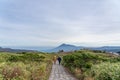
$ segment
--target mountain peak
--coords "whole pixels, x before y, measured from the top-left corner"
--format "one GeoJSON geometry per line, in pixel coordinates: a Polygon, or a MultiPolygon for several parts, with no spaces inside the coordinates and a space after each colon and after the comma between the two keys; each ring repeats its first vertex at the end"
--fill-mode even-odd
{"type": "Polygon", "coordinates": [[[69,45],[64,43],[59,46],[64,46],[69,45]]]}
{"type": "Polygon", "coordinates": [[[60,47],[64,47],[69,46],[73,46],[76,47],[74,45],[66,44],[64,43],[59,46],[60,47]]]}

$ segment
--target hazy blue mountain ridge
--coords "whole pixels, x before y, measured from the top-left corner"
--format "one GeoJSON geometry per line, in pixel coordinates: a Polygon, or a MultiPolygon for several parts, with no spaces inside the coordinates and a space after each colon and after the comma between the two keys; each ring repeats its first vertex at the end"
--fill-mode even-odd
{"type": "Polygon", "coordinates": [[[29,50],[21,49],[17,49],[5,48],[0,47],[0,52],[35,52],[35,50],[29,50]]]}
{"type": "Polygon", "coordinates": [[[98,50],[100,50],[110,52],[120,52],[120,46],[110,46],[96,47],[90,47],[78,46],[67,44],[61,44],[60,46],[53,48],[52,46],[51,48],[49,47],[50,48],[45,47],[47,48],[43,47],[45,48],[39,47],[30,47],[26,48],[26,46],[24,49],[24,47],[21,49],[17,48],[19,49],[5,48],[0,47],[0,52],[30,52],[35,51],[48,52],[48,53],[51,52],[60,52],[58,51],[62,50],[66,52],[77,50],[84,49],[98,50]]]}
{"type": "Polygon", "coordinates": [[[44,50],[44,52],[58,52],[60,50],[64,50],[65,52],[77,50],[84,49],[98,50],[100,50],[110,52],[119,52],[120,50],[120,46],[110,46],[96,47],[88,47],[78,46],[67,44],[61,44],[61,45],[55,48],[47,50],[44,50]]]}
{"type": "Polygon", "coordinates": [[[58,51],[62,50],[66,52],[70,51],[79,50],[85,47],[71,45],[69,44],[61,44],[61,45],[55,48],[47,50],[44,51],[47,52],[60,52],[58,51]]]}

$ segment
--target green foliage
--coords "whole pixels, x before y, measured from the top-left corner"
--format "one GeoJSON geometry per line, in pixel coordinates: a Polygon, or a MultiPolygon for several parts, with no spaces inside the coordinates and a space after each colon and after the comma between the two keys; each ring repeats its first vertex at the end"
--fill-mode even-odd
{"type": "Polygon", "coordinates": [[[21,53],[17,54],[13,53],[1,53],[0,56],[0,80],[48,80],[48,76],[49,76],[52,65],[51,57],[53,56],[53,55],[45,53],[40,53],[38,52],[34,53],[28,52],[30,53],[25,52],[27,53],[21,53]]]}
{"type": "MultiPolygon", "coordinates": [[[[119,73],[120,71],[118,69],[120,69],[120,68],[117,68],[116,70],[114,69],[115,68],[115,65],[118,66],[118,65],[120,66],[117,62],[119,62],[120,61],[120,57],[118,56],[107,54],[105,53],[104,52],[102,53],[101,51],[90,51],[89,50],[87,51],[87,50],[75,51],[75,52],[68,55],[63,56],[63,65],[66,67],[69,68],[69,69],[72,73],[74,73],[75,75],[77,74],[78,75],[78,74],[81,74],[78,76],[76,76],[83,80],[83,77],[84,77],[85,80],[86,74],[90,70],[91,70],[90,73],[92,73],[92,75],[94,75],[94,76],[91,76],[87,74],[88,77],[94,77],[95,78],[95,80],[118,80],[118,78],[116,78],[114,77],[115,79],[113,79],[113,77],[111,77],[111,75],[116,74],[116,75],[120,74],[120,73],[119,73]],[[110,73],[111,75],[110,75],[107,73],[107,70],[110,70],[111,71],[110,69],[113,69],[112,71],[113,71],[113,73],[110,73]],[[107,65],[105,65],[105,63],[109,63],[109,65],[110,67],[107,67],[107,65]],[[97,66],[96,65],[100,66],[100,68],[97,68],[97,66]],[[115,73],[117,69],[119,72],[115,73]],[[100,74],[97,73],[102,72],[100,74]],[[116,64],[113,64],[113,63],[116,63],[116,64]],[[78,71],[78,68],[80,71],[78,71]],[[111,63],[112,65],[110,65],[111,63]],[[96,70],[97,72],[95,72],[96,70]],[[93,74],[92,72],[94,72],[93,74]],[[77,69],[77,72],[76,69],[77,69]],[[102,64],[100,65],[100,64],[102,64]],[[104,67],[106,67],[104,68],[104,67]],[[102,71],[102,70],[104,70],[102,71]],[[83,76],[81,77],[81,76],[83,76]],[[104,64],[103,63],[104,63],[104,64]],[[114,67],[114,68],[113,68],[114,67]],[[104,71],[104,72],[103,71],[104,71]]],[[[120,79],[120,76],[119,76],[119,79],[120,79]]],[[[109,71],[108,71],[109,72],[109,71]]],[[[87,80],[88,80],[88,79],[87,80]]]]}
{"type": "Polygon", "coordinates": [[[105,61],[106,60],[107,62],[107,59],[103,58],[100,57],[95,54],[85,53],[74,53],[69,55],[63,56],[64,63],[68,63],[67,64],[63,64],[68,67],[70,66],[82,68],[91,68],[92,64],[99,63],[100,59],[101,61],[105,61]]]}
{"type": "Polygon", "coordinates": [[[11,79],[15,78],[19,79],[18,78],[20,79],[20,77],[23,73],[21,72],[23,72],[20,67],[12,67],[14,68],[8,67],[4,67],[2,71],[3,78],[7,80],[11,80],[11,79]]]}
{"type": "Polygon", "coordinates": [[[120,80],[120,63],[118,62],[119,63],[114,63],[106,62],[108,63],[103,63],[96,65],[92,66],[91,70],[89,72],[88,76],[94,77],[95,80],[120,80]]]}
{"type": "Polygon", "coordinates": [[[8,61],[16,62],[19,61],[38,61],[38,62],[42,61],[45,57],[41,55],[34,53],[27,53],[25,54],[21,54],[20,56],[16,55],[11,55],[8,59],[8,61]]]}

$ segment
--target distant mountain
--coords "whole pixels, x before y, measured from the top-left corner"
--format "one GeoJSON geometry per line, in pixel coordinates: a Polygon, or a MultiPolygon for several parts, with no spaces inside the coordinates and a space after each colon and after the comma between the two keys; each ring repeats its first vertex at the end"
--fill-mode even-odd
{"type": "Polygon", "coordinates": [[[19,49],[20,48],[16,49],[8,48],[4,48],[0,47],[0,52],[33,52],[38,51],[38,50],[42,52],[57,52],[61,50],[65,51],[66,52],[77,50],[83,49],[87,48],[86,49],[96,50],[100,50],[110,52],[119,52],[120,54],[120,46],[110,46],[96,47],[88,47],[78,46],[67,44],[61,44],[61,45],[52,49],[48,48],[50,49],[45,48],[48,50],[40,50],[38,49],[41,47],[34,48],[34,47],[19,49]]]}
{"type": "Polygon", "coordinates": [[[78,46],[80,47],[68,44],[61,44],[61,45],[55,48],[47,50],[44,51],[47,52],[57,52],[61,50],[65,51],[66,52],[70,51],[79,50],[84,47],[78,46]]]}
{"type": "Polygon", "coordinates": [[[86,49],[96,50],[100,50],[110,52],[120,52],[120,46],[110,46],[96,47],[88,47],[78,46],[67,44],[61,44],[61,45],[55,48],[47,50],[42,51],[45,52],[59,52],[57,51],[62,50],[66,52],[71,51],[83,49],[87,48],[86,49]]]}
{"type": "Polygon", "coordinates": [[[109,52],[119,52],[120,50],[120,46],[104,46],[102,47],[91,48],[89,49],[96,50],[101,50],[109,52]]]}
{"type": "Polygon", "coordinates": [[[0,52],[35,52],[35,50],[27,50],[21,49],[17,49],[5,48],[0,47],[0,52]]]}

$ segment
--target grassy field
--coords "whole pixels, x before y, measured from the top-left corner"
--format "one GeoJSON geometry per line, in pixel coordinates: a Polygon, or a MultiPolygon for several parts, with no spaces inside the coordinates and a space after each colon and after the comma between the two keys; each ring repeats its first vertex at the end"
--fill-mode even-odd
{"type": "Polygon", "coordinates": [[[115,55],[109,54],[99,51],[98,51],[83,50],[79,51],[72,52],[66,55],[65,53],[65,57],[63,54],[63,65],[67,68],[68,68],[70,72],[74,74],[79,80],[120,80],[120,57],[115,55]]]}
{"type": "Polygon", "coordinates": [[[0,52],[0,80],[48,80],[49,74],[51,69],[52,63],[52,56],[53,56],[52,54],[40,53],[41,52],[32,53],[28,52],[30,53],[20,53],[18,54],[14,53],[0,52]]]}
{"type": "Polygon", "coordinates": [[[65,66],[68,71],[70,72],[80,80],[119,80],[120,78],[120,57],[115,55],[110,54],[100,51],[82,50],[78,51],[70,52],[64,52],[56,54],[50,54],[38,52],[30,52],[14,53],[0,52],[0,80],[48,80],[48,76],[49,77],[52,65],[52,60],[54,55],[63,57],[62,58],[62,62],[63,66],[65,66]]]}

